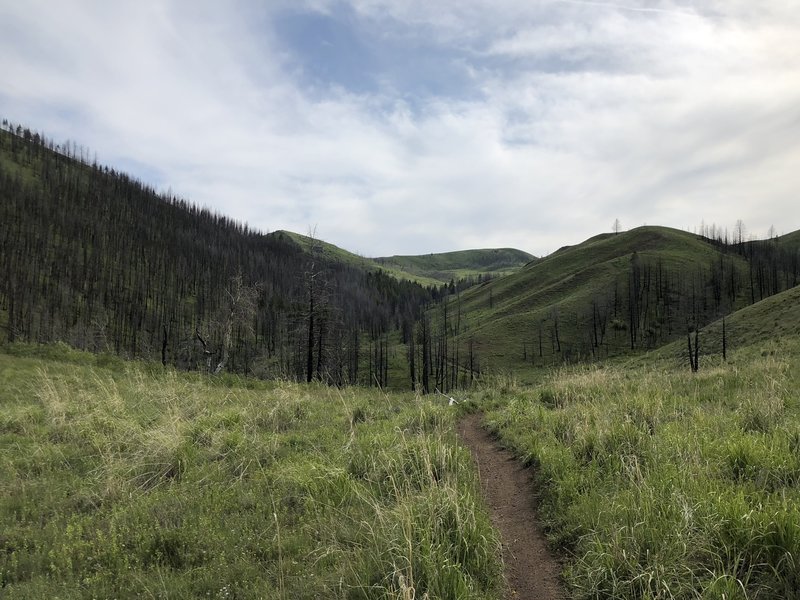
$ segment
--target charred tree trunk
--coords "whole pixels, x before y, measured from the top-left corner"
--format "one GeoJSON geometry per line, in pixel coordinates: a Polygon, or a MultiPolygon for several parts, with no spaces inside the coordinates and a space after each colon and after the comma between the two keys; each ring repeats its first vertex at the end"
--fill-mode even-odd
{"type": "Polygon", "coordinates": [[[161,354],[161,361],[163,366],[166,366],[167,362],[167,350],[168,338],[167,329],[165,325],[163,328],[163,334],[161,354]]]}

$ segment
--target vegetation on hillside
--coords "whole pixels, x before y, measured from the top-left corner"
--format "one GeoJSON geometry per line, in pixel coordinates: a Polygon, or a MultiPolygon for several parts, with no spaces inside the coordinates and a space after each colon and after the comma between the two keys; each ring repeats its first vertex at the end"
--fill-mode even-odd
{"type": "Polygon", "coordinates": [[[36,133],[16,127],[13,132],[0,129],[0,295],[0,341],[62,342],[95,352],[111,351],[123,357],[156,359],[182,369],[227,371],[308,381],[321,380],[337,384],[373,382],[383,366],[366,354],[405,322],[414,321],[421,307],[435,297],[438,291],[344,262],[334,257],[307,252],[285,236],[263,235],[243,225],[177,198],[158,193],[145,184],[107,167],[87,163],[84,150],[70,145],[58,146],[36,133]]]}
{"type": "Polygon", "coordinates": [[[387,396],[380,392],[354,388],[344,391],[331,387],[181,373],[154,364],[127,362],[110,355],[93,356],[61,346],[12,345],[0,357],[0,491],[0,596],[12,598],[202,598],[497,599],[500,582],[498,542],[481,502],[468,451],[457,445],[453,428],[454,413],[445,406],[410,394],[387,396]]]}
{"type": "Polygon", "coordinates": [[[303,381],[407,387],[409,363],[398,370],[388,364],[408,354],[397,345],[408,343],[423,307],[474,283],[473,274],[489,274],[518,265],[529,256],[512,250],[469,251],[421,258],[428,267],[468,270],[469,278],[443,281],[363,258],[311,237],[280,231],[267,235],[173,196],[158,193],[148,185],[89,160],[86,150],[73,144],[57,145],[31,130],[6,125],[0,132],[0,220],[8,224],[0,233],[0,341],[61,342],[94,352],[113,352],[122,357],[156,359],[180,369],[243,373],[265,378],[290,378],[303,381]]]}
{"type": "Polygon", "coordinates": [[[790,249],[794,249],[795,250],[800,249],[800,231],[796,231],[791,233],[786,234],[777,238],[777,242],[781,245],[790,249]]]}
{"type": "MultiPolygon", "coordinates": [[[[742,309],[722,319],[712,322],[700,330],[697,337],[697,343],[700,349],[700,358],[698,367],[708,364],[713,365],[721,360],[726,361],[732,350],[771,343],[778,344],[787,339],[800,338],[800,286],[796,286],[742,309]]],[[[688,365],[687,339],[685,338],[666,345],[653,352],[638,357],[638,362],[645,365],[655,360],[670,359],[675,366],[688,365]]]]}
{"type": "Polygon", "coordinates": [[[449,364],[459,356],[458,369],[462,377],[471,370],[466,363],[477,355],[481,369],[512,370],[527,378],[539,368],[600,359],[658,348],[744,307],[797,285],[800,280],[800,250],[774,240],[745,242],[710,239],[663,227],[641,227],[625,233],[600,235],[536,261],[516,273],[449,297],[447,312],[440,307],[427,313],[433,327],[448,339],[445,362],[449,364]]]}

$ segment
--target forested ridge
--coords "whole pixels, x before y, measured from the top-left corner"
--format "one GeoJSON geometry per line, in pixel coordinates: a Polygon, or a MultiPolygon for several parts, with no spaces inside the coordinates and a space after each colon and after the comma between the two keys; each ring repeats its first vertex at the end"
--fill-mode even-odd
{"type": "Polygon", "coordinates": [[[421,306],[430,301],[438,291],[333,260],[322,251],[306,252],[284,234],[268,235],[180,198],[160,193],[146,183],[87,159],[87,151],[72,144],[56,145],[38,133],[5,123],[0,135],[0,307],[0,340],[41,342],[62,341],[81,349],[113,352],[128,358],[154,358],[183,369],[227,370],[261,376],[348,383],[374,381],[381,365],[374,365],[370,348],[384,347],[387,334],[416,317],[421,306]]]}

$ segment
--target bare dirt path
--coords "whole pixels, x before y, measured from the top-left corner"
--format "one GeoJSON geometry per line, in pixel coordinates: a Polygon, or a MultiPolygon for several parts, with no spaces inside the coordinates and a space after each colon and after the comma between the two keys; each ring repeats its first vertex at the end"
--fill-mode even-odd
{"type": "Polygon", "coordinates": [[[467,415],[460,421],[458,429],[462,440],[470,449],[479,471],[484,496],[491,511],[492,523],[501,532],[507,591],[506,596],[508,600],[564,600],[566,596],[559,578],[560,566],[549,552],[545,538],[538,524],[535,512],[535,498],[531,470],[527,469],[507,451],[499,448],[488,432],[481,427],[482,414],[467,415]]]}

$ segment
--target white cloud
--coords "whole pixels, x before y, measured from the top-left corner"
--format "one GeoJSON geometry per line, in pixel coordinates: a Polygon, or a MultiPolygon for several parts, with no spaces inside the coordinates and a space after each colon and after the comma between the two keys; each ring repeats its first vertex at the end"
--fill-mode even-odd
{"type": "Polygon", "coordinates": [[[103,163],[143,166],[142,176],[161,175],[154,184],[263,229],[316,230],[321,238],[368,255],[441,251],[468,247],[515,246],[540,254],[609,229],[615,217],[627,228],[646,222],[681,227],[714,222],[725,227],[742,217],[751,231],[764,233],[773,222],[791,230],[800,228],[800,215],[795,208],[800,146],[800,23],[781,2],[659,3],[657,12],[636,10],[650,6],[629,1],[624,8],[601,2],[446,2],[354,0],[352,27],[368,27],[374,38],[400,40],[415,52],[385,57],[385,84],[373,93],[349,91],[342,86],[308,88],[302,77],[303,64],[274,36],[273,16],[283,10],[339,14],[341,3],[327,2],[218,5],[210,2],[55,3],[40,1],[0,5],[0,49],[4,73],[0,94],[5,115],[61,140],[68,137],[97,151],[103,163]],[[461,58],[437,63],[469,73],[468,84],[438,97],[392,84],[392,69],[422,52],[453,52],[461,58]]]}

